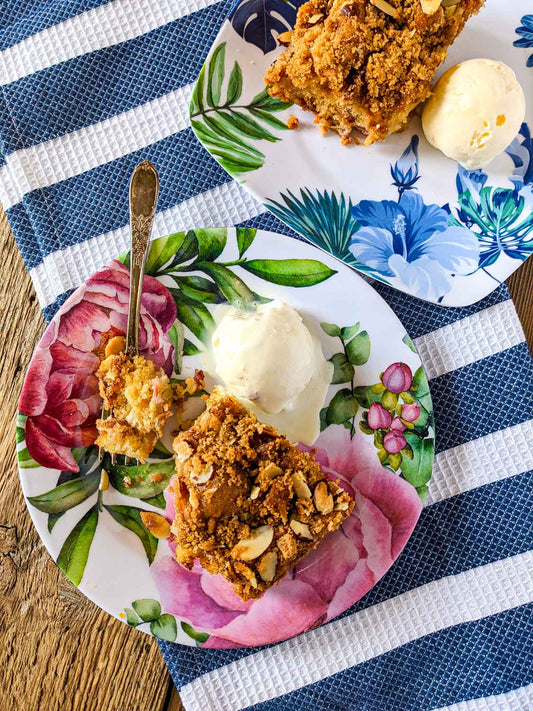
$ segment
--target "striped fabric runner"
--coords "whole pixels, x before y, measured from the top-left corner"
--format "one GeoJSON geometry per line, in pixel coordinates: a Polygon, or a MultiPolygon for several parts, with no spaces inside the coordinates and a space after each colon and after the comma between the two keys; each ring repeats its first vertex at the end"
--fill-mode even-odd
{"type": "MultiPolygon", "coordinates": [[[[444,310],[377,285],[414,339],[429,375],[437,419],[437,458],[428,501],[409,545],[385,578],[341,618],[297,638],[263,649],[209,651],[162,643],[162,651],[188,711],[211,709],[406,711],[441,709],[457,711],[521,711],[533,708],[533,531],[531,509],[533,494],[533,364],[505,285],[474,307],[444,310]]],[[[200,146],[188,125],[187,110],[192,84],[233,0],[4,0],[0,8],[0,195],[47,319],[52,316],[71,290],[104,263],[127,247],[127,182],[133,166],[142,159],[154,160],[160,173],[162,189],[155,224],[155,237],[188,227],[245,224],[295,235],[245,192],[200,146]]]]}

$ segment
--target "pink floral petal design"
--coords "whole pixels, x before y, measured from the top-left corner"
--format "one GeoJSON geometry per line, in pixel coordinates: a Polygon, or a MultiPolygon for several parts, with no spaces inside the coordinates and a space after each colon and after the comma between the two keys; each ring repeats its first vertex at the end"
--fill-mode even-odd
{"type": "Polygon", "coordinates": [[[360,557],[359,551],[353,540],[347,537],[343,531],[339,530],[328,535],[319,546],[301,561],[295,568],[295,573],[298,580],[308,583],[324,600],[328,601],[332,599],[336,589],[344,583],[348,574],[356,565],[360,557]]]}
{"type": "Polygon", "coordinates": [[[91,374],[95,372],[99,364],[99,359],[95,354],[88,352],[84,352],[71,346],[67,346],[59,341],[55,341],[50,347],[50,353],[54,362],[54,369],[68,373],[91,374]]]}
{"type": "Polygon", "coordinates": [[[335,593],[328,607],[327,620],[331,620],[343,612],[360,599],[372,588],[377,581],[368,566],[366,559],[361,559],[356,566],[348,575],[344,583],[335,593]]]}
{"type": "Polygon", "coordinates": [[[201,584],[203,591],[213,599],[220,605],[230,610],[234,610],[240,612],[246,612],[254,602],[253,600],[245,602],[240,599],[231,586],[221,575],[211,575],[204,571],[201,577],[201,584]]]}
{"type": "Polygon", "coordinates": [[[72,456],[71,449],[51,442],[40,430],[30,417],[26,423],[26,445],[29,453],[32,458],[44,467],[73,472],[79,471],[79,466],[72,456]]]}
{"type": "Polygon", "coordinates": [[[23,414],[30,415],[38,415],[44,412],[47,402],[46,384],[49,376],[52,365],[52,359],[49,350],[39,347],[36,351],[30,366],[22,391],[19,403],[19,409],[23,414]]]}
{"type": "Polygon", "coordinates": [[[46,384],[47,406],[48,410],[53,409],[59,406],[71,396],[72,391],[75,380],[75,375],[58,371],[51,374],[46,384]]]}
{"type": "MultiPolygon", "coordinates": [[[[240,614],[225,626],[211,631],[217,636],[232,642],[237,646],[253,646],[277,642],[313,628],[323,621],[327,612],[327,604],[311,586],[301,581],[284,579],[270,589],[259,599],[253,603],[246,614],[240,614]]],[[[197,628],[201,627],[201,623],[190,622],[197,628]]],[[[205,631],[210,632],[209,627],[203,627],[205,631]]]]}
{"type": "Polygon", "coordinates": [[[65,346],[73,346],[78,350],[89,352],[98,347],[101,341],[101,333],[110,330],[110,320],[104,310],[91,303],[83,301],[61,316],[58,332],[58,338],[65,346]]]}
{"type": "Polygon", "coordinates": [[[201,581],[203,572],[189,571],[168,555],[152,564],[151,571],[159,591],[162,606],[165,612],[169,612],[191,623],[195,628],[204,630],[222,628],[236,618],[240,613],[221,606],[202,589],[201,581]]]}
{"type": "Polygon", "coordinates": [[[89,416],[89,407],[85,401],[78,399],[70,399],[72,400],[67,400],[57,406],[55,411],[55,415],[65,428],[74,428],[83,424],[89,416]]]}

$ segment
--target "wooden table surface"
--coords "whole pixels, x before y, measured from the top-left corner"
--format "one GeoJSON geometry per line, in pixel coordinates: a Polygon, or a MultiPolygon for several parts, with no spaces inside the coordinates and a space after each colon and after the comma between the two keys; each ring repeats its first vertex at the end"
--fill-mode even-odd
{"type": "MultiPolygon", "coordinates": [[[[32,286],[4,214],[0,209],[0,244],[3,248],[0,273],[0,460],[3,464],[0,482],[0,685],[3,711],[176,711],[183,708],[166,669],[155,641],[109,616],[82,595],[56,567],[34,529],[24,503],[18,480],[14,442],[14,434],[17,403],[24,376],[34,348],[44,330],[45,324],[32,286]]],[[[508,282],[530,346],[533,347],[533,257],[508,282]]]]}

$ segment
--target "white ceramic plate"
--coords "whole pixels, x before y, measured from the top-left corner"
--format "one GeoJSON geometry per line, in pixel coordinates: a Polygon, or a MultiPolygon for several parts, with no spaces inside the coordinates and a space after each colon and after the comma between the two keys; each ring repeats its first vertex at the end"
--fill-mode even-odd
{"type": "Polygon", "coordinates": [[[313,115],[267,97],[264,85],[264,72],[280,52],[274,37],[293,26],[300,0],[243,0],[237,4],[218,35],[193,94],[190,120],[198,138],[218,161],[277,216],[317,246],[376,279],[415,296],[450,307],[472,304],[494,290],[533,252],[533,143],[530,132],[533,125],[533,13],[524,0],[488,0],[479,15],[471,19],[454,45],[438,74],[457,62],[478,56],[501,60],[514,69],[528,99],[527,116],[517,140],[485,170],[469,173],[426,143],[418,117],[413,118],[409,130],[367,148],[354,145],[343,147],[333,131],[324,138],[313,124],[313,115]],[[286,130],[285,122],[292,113],[299,118],[300,126],[296,131],[286,130]]]}

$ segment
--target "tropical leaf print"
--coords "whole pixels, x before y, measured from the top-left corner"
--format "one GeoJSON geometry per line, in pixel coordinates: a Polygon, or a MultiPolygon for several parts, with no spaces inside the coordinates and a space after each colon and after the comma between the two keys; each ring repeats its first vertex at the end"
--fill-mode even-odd
{"type": "Polygon", "coordinates": [[[253,44],[266,54],[277,48],[276,38],[278,34],[292,29],[296,19],[297,9],[306,0],[247,0],[242,0],[237,6],[231,17],[231,23],[235,31],[247,42],[253,44]]]}
{"type": "Polygon", "coordinates": [[[131,609],[128,607],[124,608],[124,613],[120,613],[121,618],[126,618],[127,624],[133,627],[137,627],[145,623],[150,623],[150,632],[157,638],[165,641],[174,642],[177,636],[177,622],[175,617],[169,613],[162,613],[161,604],[156,599],[141,599],[133,601],[131,609]]]}
{"type": "Polygon", "coordinates": [[[242,71],[239,64],[235,62],[226,83],[225,53],[226,43],[222,43],[214,51],[210,59],[203,67],[193,91],[190,107],[191,126],[198,137],[226,170],[233,175],[238,175],[258,169],[264,164],[265,155],[254,146],[252,141],[265,140],[273,143],[281,139],[270,130],[287,130],[286,124],[272,114],[286,109],[289,105],[269,96],[266,89],[255,95],[249,103],[238,103],[241,98],[243,88],[242,71]]]}
{"type": "MultiPolygon", "coordinates": [[[[522,25],[516,29],[516,33],[522,37],[514,42],[514,46],[521,48],[533,48],[533,13],[522,17],[521,21],[522,25]]],[[[527,67],[533,67],[533,52],[528,58],[526,64],[527,67]]]]}

